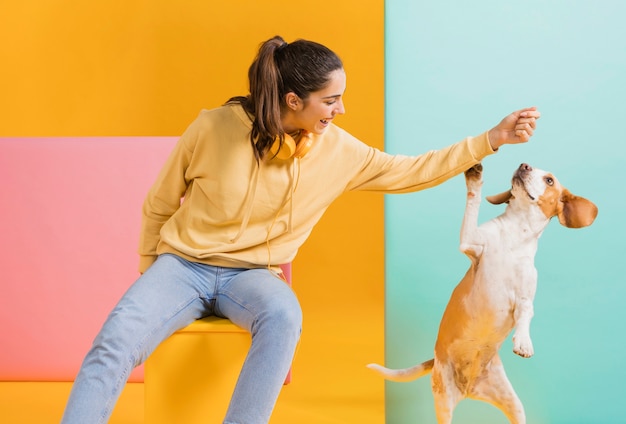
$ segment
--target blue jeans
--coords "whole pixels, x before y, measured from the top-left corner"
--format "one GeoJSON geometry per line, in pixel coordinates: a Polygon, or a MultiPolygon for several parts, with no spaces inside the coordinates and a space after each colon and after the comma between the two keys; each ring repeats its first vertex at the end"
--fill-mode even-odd
{"type": "MultiPolygon", "coordinates": [[[[289,286],[269,269],[241,269],[217,267],[190,262],[172,254],[164,254],[131,286],[108,317],[87,355],[75,380],[61,424],[87,424],[106,423],[132,369],[142,363],[159,344],[174,332],[200,318],[211,315],[225,317],[252,334],[252,343],[235,388],[224,422],[230,424],[260,424],[268,422],[288,371],[301,333],[302,313],[298,300],[289,286]]],[[[207,399],[209,409],[211,399],[207,399]]]]}

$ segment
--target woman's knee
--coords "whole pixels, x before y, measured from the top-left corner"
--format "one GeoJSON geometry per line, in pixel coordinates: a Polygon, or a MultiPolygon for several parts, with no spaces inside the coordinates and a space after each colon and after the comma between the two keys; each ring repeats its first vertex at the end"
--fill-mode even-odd
{"type": "Polygon", "coordinates": [[[287,327],[300,331],[302,324],[302,310],[300,305],[294,295],[294,299],[278,299],[274,302],[266,309],[265,314],[269,319],[276,323],[282,323],[287,327]]]}
{"type": "Polygon", "coordinates": [[[253,325],[252,330],[253,335],[259,331],[264,331],[267,333],[272,333],[279,337],[286,337],[295,341],[299,340],[302,329],[302,322],[303,316],[301,307],[295,295],[290,296],[279,296],[272,301],[266,304],[261,308],[253,325]]]}
{"type": "Polygon", "coordinates": [[[111,315],[105,322],[93,342],[90,353],[94,354],[98,357],[105,358],[109,361],[120,365],[124,364],[128,364],[132,367],[138,366],[146,357],[138,345],[137,340],[142,340],[142,335],[133,332],[131,327],[123,318],[111,315]]]}

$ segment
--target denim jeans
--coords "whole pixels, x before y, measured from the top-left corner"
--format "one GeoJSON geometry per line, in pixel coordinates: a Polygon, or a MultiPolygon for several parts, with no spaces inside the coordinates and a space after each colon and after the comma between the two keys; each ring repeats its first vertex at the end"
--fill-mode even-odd
{"type": "MultiPolygon", "coordinates": [[[[74,383],[61,424],[87,424],[106,423],[132,369],[142,363],[161,342],[177,330],[200,318],[211,315],[225,317],[252,334],[252,343],[239,376],[224,422],[230,424],[260,424],[268,422],[289,369],[301,333],[302,313],[298,300],[289,286],[269,269],[241,269],[218,267],[190,262],[172,254],[164,254],[132,285],[109,315],[86,356],[74,383]]],[[[207,409],[211,404],[211,399],[206,399],[207,409]]]]}

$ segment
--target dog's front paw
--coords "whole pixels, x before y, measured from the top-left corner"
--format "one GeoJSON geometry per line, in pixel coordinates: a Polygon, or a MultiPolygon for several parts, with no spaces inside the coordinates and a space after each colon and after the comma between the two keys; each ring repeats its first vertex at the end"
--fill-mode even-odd
{"type": "Polygon", "coordinates": [[[482,184],[482,172],[483,168],[481,163],[478,163],[471,168],[466,171],[465,172],[466,186],[467,184],[468,192],[469,194],[474,195],[480,188],[482,184]]]}
{"type": "Polygon", "coordinates": [[[465,171],[465,175],[466,179],[476,179],[480,180],[481,178],[483,168],[481,163],[479,163],[465,171]]]}
{"type": "Polygon", "coordinates": [[[520,356],[525,358],[529,358],[534,355],[534,351],[533,347],[532,342],[529,338],[524,339],[513,337],[513,349],[514,353],[520,356]]]}

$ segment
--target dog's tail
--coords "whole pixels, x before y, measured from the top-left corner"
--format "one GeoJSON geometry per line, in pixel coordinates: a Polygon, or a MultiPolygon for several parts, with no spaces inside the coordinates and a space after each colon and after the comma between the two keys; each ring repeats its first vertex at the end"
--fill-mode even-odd
{"type": "Polygon", "coordinates": [[[401,369],[390,369],[377,364],[370,364],[366,366],[373,370],[378,374],[384,377],[385,379],[398,382],[406,382],[414,380],[429,374],[432,370],[434,363],[434,359],[432,359],[409,368],[401,369]]]}

